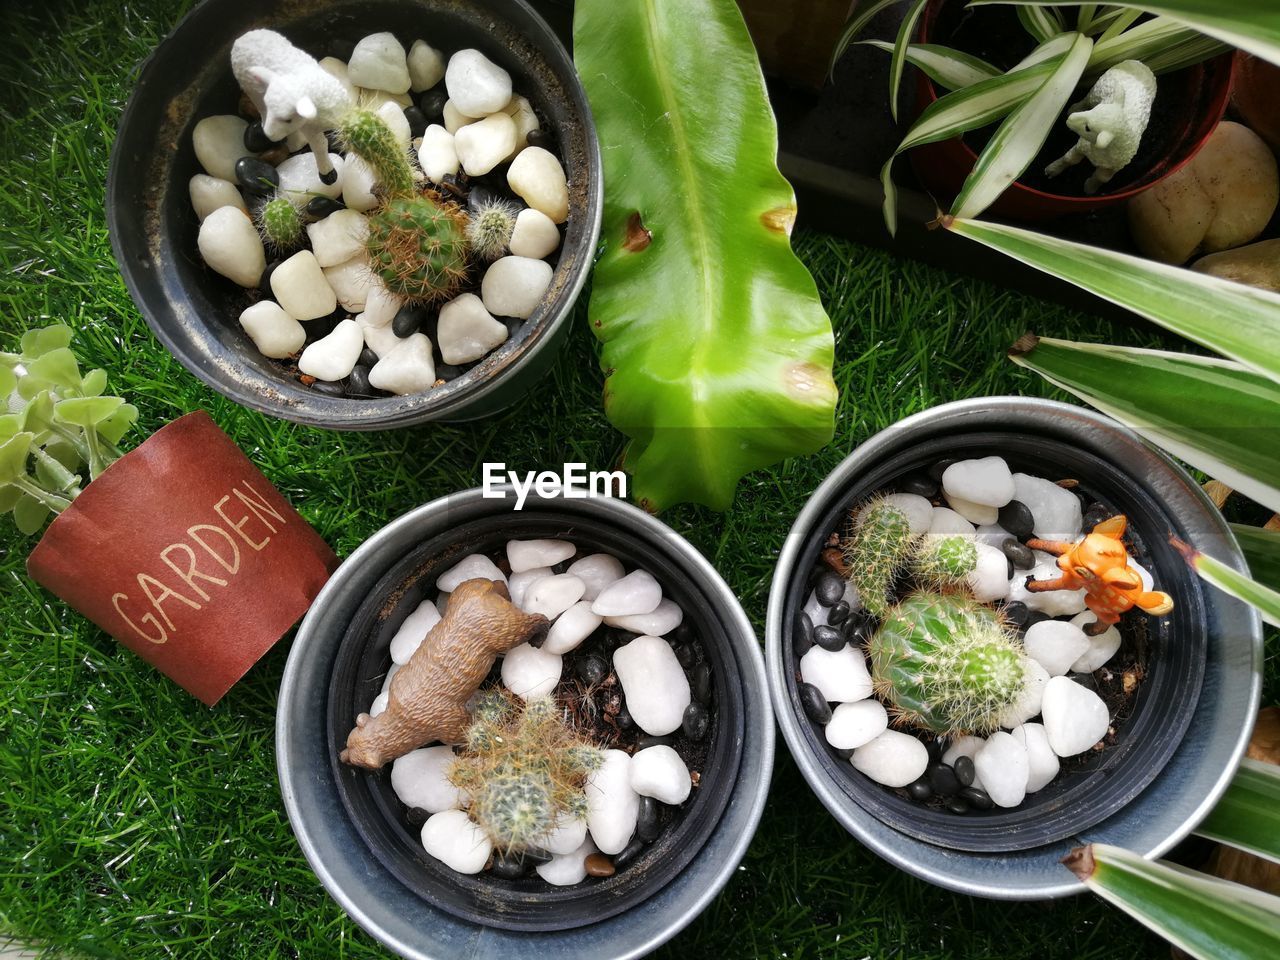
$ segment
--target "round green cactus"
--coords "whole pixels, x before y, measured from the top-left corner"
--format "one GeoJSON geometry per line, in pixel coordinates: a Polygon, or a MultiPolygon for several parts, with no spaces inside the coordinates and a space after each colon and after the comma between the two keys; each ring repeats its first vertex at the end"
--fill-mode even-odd
{"type": "Polygon", "coordinates": [[[512,204],[501,200],[495,200],[480,204],[468,222],[466,229],[466,236],[476,254],[486,260],[495,260],[503,256],[508,250],[513,232],[518,211],[512,204]]]}
{"type": "Polygon", "coordinates": [[[912,572],[921,585],[933,589],[942,589],[960,584],[975,569],[977,562],[977,551],[973,538],[957,535],[930,536],[922,540],[911,561],[912,572]]]}
{"type": "Polygon", "coordinates": [[[912,555],[918,538],[911,533],[909,520],[905,512],[885,499],[876,499],[867,504],[858,514],[860,519],[854,534],[845,551],[845,559],[851,581],[855,586],[867,611],[879,618],[889,609],[891,591],[895,579],[912,555]]]}
{"type": "Polygon", "coordinates": [[[390,197],[411,195],[415,189],[415,180],[407,152],[388,125],[374,111],[366,109],[352,109],[342,117],[337,131],[340,140],[348,152],[354,153],[371,168],[383,192],[390,197]]]}
{"type": "Polygon", "coordinates": [[[464,234],[465,216],[453,206],[437,202],[429,196],[395,197],[370,214],[366,251],[371,268],[379,275],[387,289],[408,301],[423,303],[448,299],[456,293],[468,275],[468,244],[464,234]]]}
{"type": "Polygon", "coordinates": [[[890,611],[868,645],[875,693],[890,705],[900,722],[942,734],[989,733],[999,727],[1001,718],[1018,699],[1026,684],[1026,662],[1018,641],[992,609],[965,598],[925,592],[910,595],[890,611]]]}
{"type": "Polygon", "coordinates": [[[303,225],[297,209],[291,201],[284,197],[275,197],[264,205],[259,213],[258,222],[259,230],[267,244],[277,252],[287,252],[299,247],[303,236],[303,225]]]}

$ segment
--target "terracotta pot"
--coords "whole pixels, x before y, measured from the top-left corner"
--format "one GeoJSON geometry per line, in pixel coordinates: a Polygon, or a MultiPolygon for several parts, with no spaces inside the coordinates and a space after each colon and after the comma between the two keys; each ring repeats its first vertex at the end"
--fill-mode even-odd
{"type": "Polygon", "coordinates": [[[27,561],[30,576],[209,706],[215,703],[305,612],[339,562],[330,548],[203,410],[171,422],[107,469],[50,525],[27,561]]]}
{"type": "MultiPolygon", "coordinates": [[[[1229,53],[1161,78],[1162,83],[1176,82],[1182,89],[1185,100],[1195,106],[1180,117],[1172,138],[1173,146],[1162,159],[1136,178],[1125,175],[1122,188],[1092,196],[1055,194],[1016,182],[991,206],[989,213],[996,217],[1029,222],[1043,221],[1073,214],[1082,214],[1120,205],[1184,166],[1204,145],[1225,113],[1231,89],[1233,56],[1229,53]]],[[[909,155],[913,170],[924,187],[944,208],[954,199],[977,162],[978,154],[960,137],[914,149],[909,155]]],[[[918,34],[920,43],[948,43],[946,38],[935,35],[939,15],[952,0],[931,0],[921,19],[918,34]]],[[[938,90],[922,71],[917,71],[912,121],[939,98],[938,90]]]]}

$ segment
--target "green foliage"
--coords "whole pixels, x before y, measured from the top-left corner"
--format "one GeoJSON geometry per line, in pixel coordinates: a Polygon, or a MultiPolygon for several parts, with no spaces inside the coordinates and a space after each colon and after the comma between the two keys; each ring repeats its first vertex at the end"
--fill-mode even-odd
{"type": "Polygon", "coordinates": [[[1025,661],[1019,641],[990,609],[969,599],[922,592],[910,595],[890,611],[868,644],[875,693],[890,704],[895,715],[906,724],[944,734],[974,733],[986,735],[999,727],[1001,718],[1017,700],[1025,686],[1025,661]]]}
{"type": "Polygon", "coordinates": [[[275,252],[284,253],[294,250],[301,243],[304,231],[300,215],[292,202],[287,197],[275,197],[262,206],[258,219],[258,226],[264,240],[275,252]]]}
{"type": "Polygon", "coordinates": [[[415,191],[415,179],[407,154],[391,129],[374,111],[366,109],[352,109],[341,119],[337,133],[345,148],[368,164],[374,173],[378,183],[387,196],[408,196],[415,191]]]}
{"type": "Polygon", "coordinates": [[[790,234],[795,215],[795,195],[777,168],[778,139],[757,56],[734,0],[689,0],[685,2],[581,0],[574,7],[575,59],[592,106],[603,150],[605,201],[601,251],[593,276],[588,325],[603,343],[600,362],[606,372],[605,409],[610,421],[631,440],[621,465],[633,475],[632,494],[651,511],[689,500],[723,511],[731,504],[740,477],[791,456],[810,453],[829,443],[834,430],[833,336],[812,278],[791,250],[790,234]]]}
{"type": "Polygon", "coordinates": [[[1241,763],[1229,787],[1208,817],[1197,826],[1196,831],[1199,835],[1243,849],[1256,856],[1280,862],[1280,766],[1245,757],[1241,763]]]}
{"type": "Polygon", "coordinates": [[[474,252],[484,260],[494,261],[507,253],[519,209],[504,200],[493,200],[480,204],[471,216],[466,228],[466,236],[474,252]]]}
{"type": "Polygon", "coordinates": [[[884,499],[874,499],[864,507],[853,510],[855,527],[845,549],[845,558],[850,580],[858,590],[863,606],[876,617],[884,616],[891,602],[891,592],[895,579],[912,557],[918,540],[911,532],[908,517],[901,509],[884,499]]]}
{"type": "Polygon", "coordinates": [[[974,571],[977,561],[977,552],[974,537],[956,535],[938,536],[930,535],[923,538],[911,560],[911,570],[917,582],[928,589],[939,590],[961,584],[974,571]]]}
{"type": "Polygon", "coordinates": [[[425,303],[447,299],[456,293],[467,277],[468,247],[465,235],[465,217],[451,205],[439,203],[427,195],[407,197],[396,197],[369,214],[369,232],[366,242],[366,251],[372,268],[380,277],[388,289],[409,301],[425,303]]]}
{"type": "Polygon", "coordinates": [[[475,706],[462,753],[449,770],[450,781],[470,796],[470,814],[500,852],[518,852],[537,847],[563,820],[581,816],[585,811],[584,781],[603,761],[603,752],[574,732],[556,701],[550,697],[538,698],[525,704],[497,689],[484,692],[475,706]]]}

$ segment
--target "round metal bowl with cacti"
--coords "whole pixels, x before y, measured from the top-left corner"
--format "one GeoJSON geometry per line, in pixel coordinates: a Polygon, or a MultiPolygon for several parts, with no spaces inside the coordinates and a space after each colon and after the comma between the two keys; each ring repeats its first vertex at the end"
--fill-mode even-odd
{"type": "Polygon", "coordinates": [[[190,200],[200,222],[197,245],[204,264],[226,282],[243,288],[237,322],[259,351],[317,393],[354,399],[419,394],[457,378],[504,344],[537,310],[551,286],[569,210],[569,187],[553,133],[544,128],[539,109],[514,88],[511,74],[476,48],[443,53],[421,39],[373,32],[351,45],[305,51],[274,30],[257,29],[242,34],[231,47],[231,66],[243,95],[223,113],[202,117],[192,130],[192,145],[202,170],[189,181],[190,200]]]}
{"type": "Polygon", "coordinates": [[[1094,754],[1111,749],[1143,681],[1149,619],[1169,615],[1175,601],[1155,587],[1124,516],[1084,488],[1076,478],[1020,472],[999,455],[939,460],[850,505],[822,551],[792,633],[800,702],[833,751],[849,761],[849,776],[864,776],[919,804],[958,815],[1015,807],[1094,754]]]}

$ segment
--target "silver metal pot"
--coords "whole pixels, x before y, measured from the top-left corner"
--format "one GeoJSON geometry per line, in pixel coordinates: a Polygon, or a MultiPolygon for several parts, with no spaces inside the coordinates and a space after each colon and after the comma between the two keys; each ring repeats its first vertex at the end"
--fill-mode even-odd
{"type": "MultiPolygon", "coordinates": [[[[835,511],[845,509],[867,478],[917,448],[942,442],[960,449],[983,435],[997,439],[985,453],[1000,453],[999,434],[1043,440],[1045,446],[1078,451],[1081,459],[1106,464],[1142,502],[1159,504],[1170,528],[1148,530],[1148,541],[1162,541],[1172,532],[1238,570],[1248,569],[1228,527],[1194,480],[1170,459],[1112,420],[1080,407],[1036,399],[999,397],[968,400],[939,406],[903,420],[860,445],[813,494],[788,535],[772,583],[766,628],[766,659],[776,716],[801,772],[824,805],[848,831],[895,866],[938,885],[961,892],[1000,899],[1023,900],[1067,896],[1085,889],[1058,861],[1074,846],[1084,842],[1114,843],[1153,858],[1167,852],[1207,814],[1228,784],[1244,751],[1258,707],[1262,675],[1261,622],[1248,606],[1191,579],[1186,588],[1190,620],[1158,640],[1183,646],[1166,648],[1165,659],[1193,652],[1197,661],[1186,667],[1204,670],[1197,701],[1191,692],[1182,713],[1166,704],[1168,721],[1185,727],[1182,736],[1153,756],[1151,770],[1129,769],[1120,775],[1133,781],[1104,819],[1090,821],[1085,810],[1077,830],[1060,830],[1017,850],[1014,843],[986,852],[950,848],[921,839],[925,832],[894,828],[872,802],[859,803],[848,778],[853,775],[831,759],[799,704],[788,624],[794,613],[796,585],[807,576],[835,511]]],[[[1060,804],[1048,803],[1041,817],[1024,817],[1014,828],[1034,837],[1041,823],[1061,814],[1060,804]]],[[[1165,734],[1158,724],[1139,725],[1135,737],[1153,739],[1165,734]]],[[[1099,797],[1116,786],[1099,776],[1099,797]]],[[[1167,568],[1166,575],[1186,577],[1186,569],[1167,568]]],[[[957,820],[953,833],[970,821],[957,820]]]]}
{"type": "Polygon", "coordinates": [[[722,889],[744,854],[762,814],[772,768],[775,735],[766,690],[764,664],[753,629],[732,592],[706,560],[677,533],[631,505],[612,499],[542,499],[531,495],[521,512],[513,512],[511,500],[485,499],[479,489],[458,493],[419,507],[385,527],[357,549],[337,571],[311,607],[291,650],[280,692],[277,716],[277,764],[286,810],[304,853],[329,894],[371,935],[402,956],[416,960],[451,960],[487,956],[598,960],[602,957],[637,958],[655,949],[691,922],[722,889]],[[740,677],[739,761],[724,811],[700,849],[675,878],[626,911],[609,917],[609,904],[600,904],[601,920],[567,930],[539,932],[505,930],[469,922],[418,897],[392,873],[365,840],[344,803],[334,773],[328,733],[331,675],[351,619],[385,575],[424,542],[480,521],[502,518],[516,537],[524,525],[535,530],[553,516],[557,523],[608,525],[622,537],[638,540],[664,563],[654,574],[687,585],[692,600],[723,627],[720,640],[740,677]]]}

